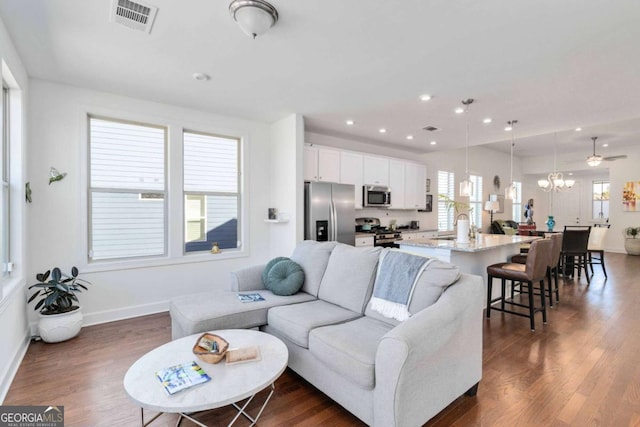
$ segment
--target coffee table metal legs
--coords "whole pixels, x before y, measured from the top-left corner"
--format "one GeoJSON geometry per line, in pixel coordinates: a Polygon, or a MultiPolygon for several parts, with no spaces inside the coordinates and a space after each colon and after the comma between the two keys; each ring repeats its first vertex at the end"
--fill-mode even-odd
{"type": "MultiPolygon", "coordinates": [[[[251,403],[256,394],[252,395],[241,407],[235,403],[231,404],[238,412],[228,425],[227,427],[229,427],[233,425],[241,415],[251,421],[250,427],[255,425],[263,412],[275,391],[275,386],[273,382],[270,386],[270,390],[255,418],[249,415],[246,411],[247,406],[251,403]]],[[[208,427],[208,426],[193,418],[189,414],[183,413],[179,413],[180,416],[176,423],[176,427],[180,425],[183,418],[185,418],[202,427],[208,427]]],[[[145,423],[144,418],[144,411],[141,407],[141,426],[146,427],[158,418],[158,417],[164,413],[159,413],[145,423]]]]}

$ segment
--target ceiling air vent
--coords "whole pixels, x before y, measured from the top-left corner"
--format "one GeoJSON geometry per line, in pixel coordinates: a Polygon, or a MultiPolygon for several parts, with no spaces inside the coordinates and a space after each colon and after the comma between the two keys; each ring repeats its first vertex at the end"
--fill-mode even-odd
{"type": "Polygon", "coordinates": [[[112,10],[111,15],[112,21],[128,27],[132,29],[145,32],[150,33],[154,21],[158,10],[157,7],[139,2],[136,2],[128,0],[113,0],[112,5],[112,10]]]}
{"type": "Polygon", "coordinates": [[[439,129],[439,128],[432,126],[425,126],[427,127],[423,127],[423,130],[431,132],[436,131],[440,130],[439,129]]]}

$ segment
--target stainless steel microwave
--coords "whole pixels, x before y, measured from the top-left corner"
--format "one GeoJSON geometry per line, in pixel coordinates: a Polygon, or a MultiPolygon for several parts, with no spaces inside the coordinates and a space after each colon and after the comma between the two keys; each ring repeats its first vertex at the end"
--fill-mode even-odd
{"type": "Polygon", "coordinates": [[[363,185],[363,207],[387,207],[391,206],[391,189],[385,186],[363,185]]]}

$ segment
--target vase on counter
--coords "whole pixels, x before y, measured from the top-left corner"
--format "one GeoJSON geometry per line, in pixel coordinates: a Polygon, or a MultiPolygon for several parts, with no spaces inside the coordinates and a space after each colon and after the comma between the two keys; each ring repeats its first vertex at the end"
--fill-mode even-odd
{"type": "Polygon", "coordinates": [[[547,220],[546,223],[546,224],[548,228],[548,232],[552,232],[555,225],[555,223],[554,216],[550,215],[549,215],[547,220]]]}

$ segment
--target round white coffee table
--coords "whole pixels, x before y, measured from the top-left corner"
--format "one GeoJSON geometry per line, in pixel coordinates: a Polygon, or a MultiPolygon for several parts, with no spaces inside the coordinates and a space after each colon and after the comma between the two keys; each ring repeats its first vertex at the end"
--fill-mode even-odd
{"type": "Polygon", "coordinates": [[[144,355],[131,366],[124,377],[124,386],[127,393],[136,404],[141,407],[141,423],[144,427],[152,422],[163,413],[177,413],[201,426],[207,427],[187,414],[232,405],[237,409],[238,413],[229,424],[230,427],[241,414],[255,424],[275,390],[274,382],[285,370],[288,360],[288,351],[284,343],[272,335],[252,330],[221,330],[212,332],[228,340],[230,349],[258,345],[262,360],[227,366],[224,360],[216,364],[204,363],[193,354],[192,349],[200,333],[166,343],[144,355]],[[212,380],[169,396],[156,376],[156,372],[162,369],[191,361],[197,362],[212,380]],[[245,412],[246,407],[256,394],[269,386],[271,390],[255,419],[245,412]],[[144,422],[144,409],[161,412],[150,420],[144,422]],[[235,403],[246,398],[251,398],[241,407],[235,403]]]}

